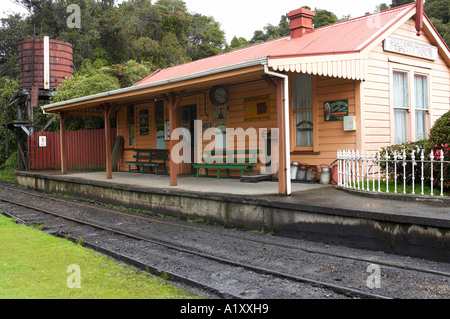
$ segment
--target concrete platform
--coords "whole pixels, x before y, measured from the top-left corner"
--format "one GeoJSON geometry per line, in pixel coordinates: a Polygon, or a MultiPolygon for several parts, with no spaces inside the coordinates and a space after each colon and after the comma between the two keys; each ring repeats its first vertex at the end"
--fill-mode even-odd
{"type": "Polygon", "coordinates": [[[59,174],[58,172],[17,172],[15,176],[16,183],[31,188],[51,193],[68,193],[79,196],[110,202],[121,205],[149,210],[158,213],[182,217],[200,218],[226,225],[260,230],[264,229],[274,231],[276,234],[351,246],[450,262],[450,199],[382,194],[371,196],[361,193],[344,191],[334,186],[308,183],[292,183],[293,194],[288,197],[278,195],[278,182],[265,181],[257,183],[241,183],[239,179],[198,178],[187,176],[178,176],[178,187],[169,187],[169,176],[144,175],[137,173],[113,172],[113,180],[106,180],[105,172],[59,174]]]}

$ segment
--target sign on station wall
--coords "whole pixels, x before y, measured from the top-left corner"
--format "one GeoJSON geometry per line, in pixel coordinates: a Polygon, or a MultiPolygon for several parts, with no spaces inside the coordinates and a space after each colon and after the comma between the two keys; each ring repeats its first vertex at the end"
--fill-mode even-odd
{"type": "Polygon", "coordinates": [[[336,121],[343,121],[345,115],[346,117],[349,113],[349,107],[348,100],[340,100],[338,101],[333,101],[325,102],[324,105],[324,118],[325,122],[336,121]]]}

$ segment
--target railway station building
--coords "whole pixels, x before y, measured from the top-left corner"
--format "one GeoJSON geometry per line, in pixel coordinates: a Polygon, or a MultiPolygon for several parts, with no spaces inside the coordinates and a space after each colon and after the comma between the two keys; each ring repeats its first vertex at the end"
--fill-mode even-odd
{"type": "MultiPolygon", "coordinates": [[[[129,171],[128,162],[135,160],[136,149],[159,149],[168,151],[167,172],[170,176],[170,186],[177,186],[179,175],[196,173],[196,164],[206,164],[204,149],[220,149],[231,143],[230,128],[248,134],[247,142],[236,149],[249,152],[256,148],[257,154],[264,153],[278,158],[275,169],[269,173],[278,178],[278,193],[289,195],[291,191],[290,168],[292,162],[306,163],[319,168],[321,164],[331,164],[336,158],[337,151],[343,149],[371,151],[387,145],[416,140],[426,136],[435,121],[450,109],[450,50],[423,11],[423,1],[414,3],[315,29],[312,23],[315,13],[304,8],[291,11],[287,15],[291,23],[289,36],[262,43],[203,59],[157,71],[131,87],[42,106],[43,112],[60,114],[62,172],[67,173],[67,150],[65,146],[65,121],[69,115],[91,115],[104,117],[106,139],[110,141],[110,118],[117,118],[117,135],[124,139],[116,162],[111,159],[111,143],[106,143],[106,179],[112,179],[112,170],[129,171]],[[180,144],[184,137],[176,134],[176,128],[184,128],[191,138],[187,143],[180,144]],[[173,157],[174,153],[188,156],[190,160],[177,161],[173,157]],[[178,151],[179,145],[184,145],[183,154],[178,151]],[[214,129],[215,134],[211,137],[210,129],[214,129]]],[[[254,172],[267,174],[268,161],[263,160],[265,156],[259,156],[254,172]]],[[[201,174],[216,177],[217,171],[197,165],[201,174]]],[[[237,176],[242,173],[240,168],[229,172],[237,176]]]]}

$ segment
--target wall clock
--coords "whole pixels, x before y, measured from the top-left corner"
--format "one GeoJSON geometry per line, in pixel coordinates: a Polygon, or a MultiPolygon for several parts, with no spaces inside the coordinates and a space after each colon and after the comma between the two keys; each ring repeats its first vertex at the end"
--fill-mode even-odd
{"type": "Polygon", "coordinates": [[[221,105],[225,104],[228,100],[228,93],[225,87],[221,86],[214,86],[210,91],[210,99],[213,104],[218,106],[221,105]]]}

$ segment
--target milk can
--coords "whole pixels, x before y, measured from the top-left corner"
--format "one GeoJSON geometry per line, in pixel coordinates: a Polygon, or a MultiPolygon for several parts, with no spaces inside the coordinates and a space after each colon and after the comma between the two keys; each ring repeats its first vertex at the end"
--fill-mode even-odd
{"type": "Polygon", "coordinates": [[[331,172],[329,167],[321,167],[320,182],[320,184],[330,184],[331,180],[331,172]]]}
{"type": "Polygon", "coordinates": [[[299,180],[305,180],[306,178],[306,176],[307,166],[303,165],[300,165],[298,169],[297,178],[299,180]]]}
{"type": "Polygon", "coordinates": [[[306,173],[306,180],[311,181],[313,181],[317,179],[317,167],[315,166],[309,166],[306,173]]]}
{"type": "Polygon", "coordinates": [[[292,162],[291,165],[290,172],[291,176],[291,180],[294,179],[298,178],[297,177],[298,168],[299,164],[298,162],[292,162]]]}

